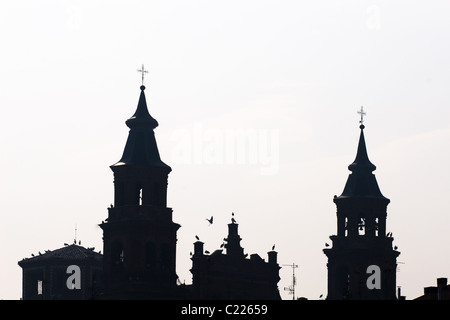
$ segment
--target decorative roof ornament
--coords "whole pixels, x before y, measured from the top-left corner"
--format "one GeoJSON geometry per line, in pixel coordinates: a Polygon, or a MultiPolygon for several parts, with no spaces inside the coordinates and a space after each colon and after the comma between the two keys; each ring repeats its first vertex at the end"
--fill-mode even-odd
{"type": "Polygon", "coordinates": [[[363,107],[362,105],[360,111],[357,111],[358,114],[360,114],[361,118],[359,122],[360,122],[360,127],[362,126],[361,130],[362,129],[364,129],[364,124],[363,126],[364,118],[365,114],[366,116],[366,112],[364,112],[363,107]]]}
{"type": "MultiPolygon", "coordinates": [[[[143,87],[144,85],[144,77],[145,73],[148,73],[147,69],[146,71],[145,69],[143,64],[142,63],[141,69],[137,69],[137,71],[141,73],[142,85],[143,87]]],[[[141,89],[143,90],[142,87],[141,89]]],[[[145,87],[144,88],[145,90],[145,87]]]]}

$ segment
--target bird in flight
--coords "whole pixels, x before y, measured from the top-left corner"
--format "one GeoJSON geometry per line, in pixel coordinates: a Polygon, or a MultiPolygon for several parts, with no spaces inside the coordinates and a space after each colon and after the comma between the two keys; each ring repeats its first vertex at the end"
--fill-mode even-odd
{"type": "Polygon", "coordinates": [[[206,219],[209,223],[209,225],[213,224],[213,217],[212,215],[210,219],[206,219]]]}

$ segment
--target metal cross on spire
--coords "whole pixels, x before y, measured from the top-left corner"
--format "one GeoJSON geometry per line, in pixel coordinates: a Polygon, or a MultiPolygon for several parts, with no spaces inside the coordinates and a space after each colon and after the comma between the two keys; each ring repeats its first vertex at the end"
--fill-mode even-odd
{"type": "Polygon", "coordinates": [[[363,106],[361,106],[361,110],[356,112],[361,115],[361,117],[360,124],[362,125],[364,120],[365,119],[363,119],[366,114],[363,109],[363,106]]]}
{"type": "Polygon", "coordinates": [[[144,73],[148,73],[148,71],[144,69],[144,65],[142,63],[141,69],[136,70],[141,73],[142,83],[143,86],[144,84],[144,73]]]}

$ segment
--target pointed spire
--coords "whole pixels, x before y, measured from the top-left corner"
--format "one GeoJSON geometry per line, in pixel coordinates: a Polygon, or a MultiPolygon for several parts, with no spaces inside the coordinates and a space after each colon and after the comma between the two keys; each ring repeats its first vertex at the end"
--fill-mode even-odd
{"type": "Polygon", "coordinates": [[[141,91],[137,108],[133,116],[126,120],[126,124],[130,129],[128,137],[122,157],[114,166],[127,165],[150,165],[154,166],[165,167],[171,170],[170,167],[161,161],[153,129],[157,127],[158,123],[149,113],[144,92],[146,86],[142,85],[140,87],[141,91]]]}
{"type": "Polygon", "coordinates": [[[352,172],[349,176],[343,192],[339,198],[348,197],[370,197],[387,199],[382,194],[380,190],[375,176],[372,172],[376,170],[376,166],[370,162],[367,151],[364,135],[364,130],[365,126],[361,123],[360,128],[361,129],[356,158],[347,168],[352,172]]]}
{"type": "Polygon", "coordinates": [[[348,166],[348,169],[353,172],[357,170],[367,170],[371,172],[375,170],[376,170],[376,166],[370,162],[367,151],[366,146],[364,135],[364,131],[365,126],[361,124],[360,127],[361,130],[360,137],[358,145],[357,154],[355,159],[353,163],[348,166]]]}
{"type": "Polygon", "coordinates": [[[157,128],[158,124],[157,120],[152,117],[149,112],[146,101],[145,92],[144,94],[145,86],[143,85],[140,86],[141,91],[139,99],[137,108],[135,112],[132,117],[131,117],[126,121],[126,125],[130,128],[138,126],[149,127],[152,129],[157,128]]]}

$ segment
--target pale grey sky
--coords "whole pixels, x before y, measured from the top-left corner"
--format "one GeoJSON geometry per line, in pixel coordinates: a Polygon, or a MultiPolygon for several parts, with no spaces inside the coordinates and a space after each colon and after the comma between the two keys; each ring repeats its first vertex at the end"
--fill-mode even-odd
{"type": "MultiPolygon", "coordinates": [[[[23,1],[0,2],[0,106],[2,111],[0,130],[0,240],[2,244],[0,267],[0,299],[20,299],[22,280],[18,260],[47,249],[56,249],[73,240],[75,224],[82,244],[102,250],[102,233],[97,224],[107,217],[107,208],[113,201],[113,177],[109,166],[121,158],[128,131],[124,121],[134,113],[139,96],[140,76],[136,70],[143,64],[149,71],[145,80],[148,109],[160,124],[155,132],[162,159],[174,169],[169,176],[168,205],[174,209],[174,221],[182,225],[178,233],[177,272],[181,280],[191,284],[189,253],[198,234],[209,251],[217,249],[226,235],[231,212],[235,212],[245,252],[265,255],[275,243],[280,264],[298,263],[296,295],[316,299],[327,291],[327,262],[322,250],[336,230],[336,210],[332,197],[341,193],[349,173],[347,166],[354,160],[359,134],[357,109],[365,106],[366,144],[382,193],[389,199],[387,226],[400,250],[397,284],[408,299],[421,295],[424,287],[436,284],[436,277],[450,277],[449,233],[450,215],[450,25],[448,1],[268,1],[260,0],[232,1],[23,1]],[[242,148],[233,139],[241,133],[248,144],[242,148]],[[210,227],[205,219],[213,215],[216,222],[210,227]]],[[[292,298],[283,289],[290,284],[291,269],[282,267],[279,288],[284,299],[292,298]]]]}

